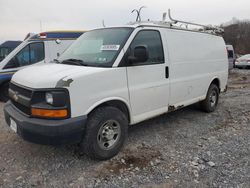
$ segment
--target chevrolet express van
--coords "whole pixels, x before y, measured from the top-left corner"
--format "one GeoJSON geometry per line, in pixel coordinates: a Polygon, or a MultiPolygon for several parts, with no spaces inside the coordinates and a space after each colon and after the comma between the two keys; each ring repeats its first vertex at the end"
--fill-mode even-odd
{"type": "Polygon", "coordinates": [[[33,35],[29,34],[23,42],[8,55],[5,59],[0,62],[0,101],[7,101],[9,97],[8,96],[9,81],[15,72],[28,66],[37,63],[45,63],[49,62],[54,59],[55,59],[79,37],[84,31],[55,31],[51,32],[45,32],[33,35]]]}
{"type": "Polygon", "coordinates": [[[207,112],[213,112],[217,106],[220,92],[226,91],[228,72],[228,62],[225,42],[221,36],[211,32],[185,29],[165,23],[141,22],[125,26],[96,29],[85,33],[78,39],[53,63],[42,65],[32,66],[17,72],[13,77],[10,84],[9,94],[11,99],[4,107],[6,121],[10,128],[24,139],[36,143],[54,145],[58,144],[79,143],[82,150],[90,157],[103,160],[110,158],[117,154],[123,145],[128,132],[128,126],[132,125],[165,113],[199,102],[203,110],[207,112]]]}

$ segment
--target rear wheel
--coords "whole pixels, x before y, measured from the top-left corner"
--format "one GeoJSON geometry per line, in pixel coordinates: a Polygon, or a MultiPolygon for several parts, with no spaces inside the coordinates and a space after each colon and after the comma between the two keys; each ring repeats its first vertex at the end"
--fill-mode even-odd
{"type": "Polygon", "coordinates": [[[213,84],[211,84],[208,90],[207,95],[205,100],[204,100],[200,103],[202,110],[204,110],[206,112],[213,112],[216,108],[218,103],[219,97],[219,89],[217,85],[213,84]]]}
{"type": "Polygon", "coordinates": [[[89,157],[100,160],[103,160],[111,158],[119,152],[122,147],[127,136],[128,126],[128,121],[126,116],[118,109],[114,107],[100,107],[91,114],[88,118],[88,122],[87,122],[85,134],[80,146],[84,153],[88,155],[89,157]]]}
{"type": "Polygon", "coordinates": [[[0,85],[0,100],[4,102],[7,102],[9,99],[8,91],[9,87],[9,82],[4,83],[1,87],[0,85]]]}

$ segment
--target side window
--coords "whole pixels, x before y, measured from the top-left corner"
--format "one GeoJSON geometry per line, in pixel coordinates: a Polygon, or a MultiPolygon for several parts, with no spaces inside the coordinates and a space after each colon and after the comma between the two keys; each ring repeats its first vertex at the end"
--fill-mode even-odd
{"type": "Polygon", "coordinates": [[[142,45],[147,47],[148,49],[149,57],[146,63],[145,61],[143,64],[155,64],[164,63],[164,57],[163,48],[161,40],[160,33],[157,31],[150,30],[146,30],[144,31],[140,31],[136,36],[132,42],[130,46],[130,50],[133,50],[136,46],[140,46],[142,45]]]}
{"type": "Polygon", "coordinates": [[[31,43],[22,49],[18,54],[13,57],[10,61],[4,68],[5,69],[9,68],[13,68],[25,66],[33,64],[43,60],[44,58],[44,44],[42,43],[31,43]]]}
{"type": "Polygon", "coordinates": [[[29,50],[29,45],[28,45],[25,47],[16,55],[8,62],[4,68],[4,69],[15,68],[22,66],[28,65],[30,61],[29,50]]]}
{"type": "Polygon", "coordinates": [[[21,50],[11,61],[13,61],[17,63],[17,65],[21,66],[25,66],[29,64],[30,60],[29,47],[30,46],[27,46],[21,50]]]}
{"type": "Polygon", "coordinates": [[[33,64],[43,60],[45,55],[44,54],[44,44],[42,43],[33,43],[31,44],[30,45],[30,64],[33,64]]]}

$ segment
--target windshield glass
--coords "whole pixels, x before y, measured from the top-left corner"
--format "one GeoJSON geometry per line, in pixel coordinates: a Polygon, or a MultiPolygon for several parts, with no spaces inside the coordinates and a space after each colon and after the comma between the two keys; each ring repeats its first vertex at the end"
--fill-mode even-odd
{"type": "Polygon", "coordinates": [[[131,28],[105,28],[103,29],[93,30],[85,33],[68,48],[58,59],[61,62],[68,60],[73,61],[71,60],[83,61],[80,63],[89,66],[111,67],[120,51],[123,47],[126,41],[133,29],[131,28]]]}

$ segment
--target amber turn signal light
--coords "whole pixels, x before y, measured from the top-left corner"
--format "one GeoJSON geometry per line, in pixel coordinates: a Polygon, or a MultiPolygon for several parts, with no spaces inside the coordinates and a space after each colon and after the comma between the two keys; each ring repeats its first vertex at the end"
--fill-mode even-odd
{"type": "Polygon", "coordinates": [[[32,116],[42,117],[49,118],[66,118],[68,115],[68,111],[66,109],[54,110],[44,109],[32,108],[31,111],[32,116]]]}

